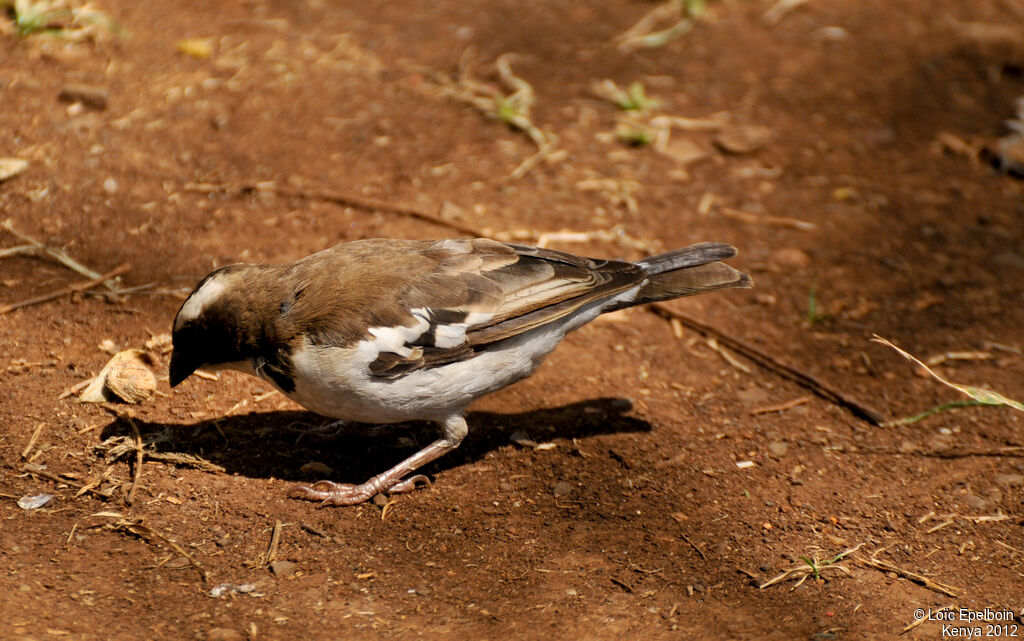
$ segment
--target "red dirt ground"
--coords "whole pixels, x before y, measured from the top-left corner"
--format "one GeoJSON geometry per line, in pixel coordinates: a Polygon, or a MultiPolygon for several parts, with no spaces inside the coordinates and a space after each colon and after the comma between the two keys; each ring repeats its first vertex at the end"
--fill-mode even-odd
{"type": "MultiPolygon", "coordinates": [[[[415,424],[319,441],[292,432],[292,422],[323,423],[250,377],[193,378],[139,406],[88,406],[57,397],[104,366],[101,340],[135,348],[168,328],[183,295],[211,268],[233,261],[289,261],[344,240],[371,237],[435,238],[457,233],[439,224],[316,197],[325,190],[415,208],[491,234],[622,229],[627,235],[579,242],[555,236],[551,246],[596,256],[628,257],[703,240],[731,241],[759,286],[670,304],[898,419],[960,398],[869,337],[876,332],[920,356],[979,350],[991,358],[947,361],[936,368],[951,379],[1024,397],[1024,184],[975,160],[974,147],[1001,136],[1024,85],[1024,47],[1011,28],[1024,29],[1024,7],[1018,0],[809,2],[769,25],[762,16],[773,4],[763,0],[714,2],[690,34],[662,48],[624,53],[612,41],[657,5],[646,2],[297,2],[145,3],[105,0],[98,6],[126,32],[74,43],[38,36],[0,35],[0,155],[30,160],[27,171],[0,184],[2,217],[101,273],[129,261],[122,286],[154,285],[119,301],[79,294],[0,316],[0,520],[0,639],[683,639],[889,639],[914,622],[917,608],[1012,611],[1024,637],[1024,470],[1020,413],[1008,408],[971,407],[900,426],[878,427],[741,357],[734,367],[689,328],[679,338],[663,317],[641,309],[593,324],[570,336],[535,376],[476,404],[469,438],[456,453],[427,468],[434,485],[380,506],[328,509],[286,498],[288,482],[321,477],[360,482],[432,438],[431,426],[415,424]],[[514,180],[508,175],[535,150],[527,136],[436,90],[436,73],[455,76],[465,55],[478,78],[499,87],[493,61],[504,53],[537,94],[531,117],[566,153],[514,180]],[[624,86],[640,79],[663,115],[721,119],[725,133],[674,130],[672,142],[707,152],[690,165],[651,146],[629,147],[608,137],[619,114],[590,88],[607,77],[624,86]],[[131,506],[126,501],[135,453],[107,463],[95,446],[132,431],[111,410],[131,415],[160,453],[201,456],[224,473],[146,458],[131,506]],[[712,141],[752,125],[769,128],[772,140],[747,154],[723,154],[712,141]],[[802,559],[821,561],[820,577],[757,588],[802,559]],[[68,83],[105,90],[105,109],[58,100],[68,83]],[[734,210],[813,222],[811,230],[739,220],[734,210]],[[177,48],[186,38],[211,38],[212,56],[193,58],[177,48]],[[15,499],[44,490],[57,496],[47,507],[23,511],[15,499]],[[276,573],[263,566],[276,522],[280,529],[276,573]],[[806,396],[812,399],[785,411],[751,412],[806,396]],[[75,490],[102,480],[110,498],[75,490]],[[956,597],[940,593],[907,573],[949,586],[956,597]],[[210,596],[221,584],[248,585],[245,591],[210,596]],[[858,550],[829,568],[825,562],[858,545],[858,550]],[[551,448],[525,447],[516,431],[551,448]],[[870,568],[871,555],[898,570],[870,568]],[[202,565],[205,583],[183,553],[202,565]]],[[[0,302],[15,302],[82,280],[45,257],[15,256],[0,260],[0,302]]],[[[907,639],[942,639],[941,623],[929,621],[904,634],[907,639]]],[[[22,242],[2,231],[2,248],[22,242]]]]}

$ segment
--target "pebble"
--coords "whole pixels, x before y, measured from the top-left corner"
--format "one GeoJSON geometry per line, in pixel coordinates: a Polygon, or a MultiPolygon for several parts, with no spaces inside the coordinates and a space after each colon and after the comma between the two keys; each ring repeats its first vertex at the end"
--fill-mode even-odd
{"type": "Polygon", "coordinates": [[[714,141],[719,148],[728,153],[740,155],[752,153],[760,149],[769,143],[773,136],[772,131],[766,127],[756,126],[740,126],[728,129],[718,134],[714,141]]]}
{"type": "Polygon", "coordinates": [[[2,181],[12,177],[24,171],[29,165],[28,161],[18,158],[0,158],[0,181],[2,181]]]}
{"type": "Polygon", "coordinates": [[[383,494],[379,493],[372,498],[372,503],[378,507],[383,508],[387,505],[389,501],[388,497],[383,494]]]}
{"type": "Polygon", "coordinates": [[[1006,473],[1004,474],[997,474],[995,477],[995,482],[1002,486],[1015,486],[1024,485],[1024,474],[1014,473],[1006,473]]]}
{"type": "Polygon", "coordinates": [[[21,508],[26,510],[31,509],[38,509],[44,507],[53,500],[54,495],[46,493],[39,493],[39,494],[23,496],[17,500],[17,505],[21,508]]]}
{"type": "Polygon", "coordinates": [[[205,639],[207,641],[242,641],[246,638],[240,631],[228,628],[212,628],[206,632],[205,639]]]}
{"type": "Polygon", "coordinates": [[[282,560],[271,562],[269,567],[272,573],[276,576],[286,578],[295,574],[299,569],[298,564],[290,561],[282,560]]]}
{"type": "Polygon", "coordinates": [[[567,496],[571,494],[573,490],[572,486],[568,482],[560,481],[555,483],[552,489],[553,496],[560,497],[567,496]]]}
{"type": "Polygon", "coordinates": [[[751,388],[739,391],[736,394],[737,399],[742,403],[746,405],[753,405],[765,402],[770,397],[767,391],[759,387],[751,387],[751,388]]]}
{"type": "Polygon", "coordinates": [[[103,88],[80,84],[66,84],[61,90],[58,96],[60,100],[72,103],[80,103],[90,108],[102,110],[107,108],[109,100],[109,93],[103,88]]]}
{"type": "Polygon", "coordinates": [[[788,452],[788,444],[781,441],[774,441],[768,444],[768,450],[771,455],[778,458],[785,456],[788,452]]]}
{"type": "Polygon", "coordinates": [[[811,260],[808,254],[800,249],[792,247],[781,248],[771,253],[769,257],[769,262],[779,267],[794,268],[801,268],[806,267],[810,264],[811,260]]]}
{"type": "Polygon", "coordinates": [[[324,463],[317,461],[312,461],[306,463],[299,468],[300,473],[304,475],[318,477],[326,477],[331,476],[334,470],[329,466],[324,463]]]}
{"type": "Polygon", "coordinates": [[[964,498],[964,504],[974,509],[982,510],[988,507],[990,501],[973,493],[968,493],[964,498]]]}

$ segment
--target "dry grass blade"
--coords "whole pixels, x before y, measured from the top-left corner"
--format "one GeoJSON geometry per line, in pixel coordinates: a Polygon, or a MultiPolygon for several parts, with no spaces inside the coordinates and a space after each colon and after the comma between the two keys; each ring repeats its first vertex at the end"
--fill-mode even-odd
{"type": "Polygon", "coordinates": [[[873,556],[870,558],[857,558],[855,560],[863,565],[886,572],[892,572],[896,574],[930,589],[952,597],[958,597],[960,596],[956,588],[933,580],[921,575],[901,568],[888,562],[879,560],[873,556]]]}
{"type": "Polygon", "coordinates": [[[704,3],[699,0],[671,0],[670,2],[657,6],[640,19],[636,24],[615,38],[619,51],[627,53],[641,49],[660,48],[685,35],[695,26],[696,20],[703,11],[704,3]],[[672,23],[668,27],[657,29],[658,25],[672,23]]]}
{"type": "Polygon", "coordinates": [[[125,420],[129,423],[135,441],[136,457],[131,487],[126,498],[126,504],[132,505],[140,483],[144,458],[144,448],[142,438],[136,423],[131,416],[124,415],[125,420]]]}
{"type": "Polygon", "coordinates": [[[273,528],[270,542],[267,551],[261,557],[258,563],[257,567],[267,567],[275,560],[278,551],[283,525],[281,521],[277,520],[273,528]]]}
{"type": "Polygon", "coordinates": [[[758,585],[760,590],[793,578],[799,579],[793,588],[794,590],[810,577],[818,578],[823,571],[828,569],[837,570],[849,575],[850,573],[848,569],[838,564],[848,556],[853,554],[865,544],[861,543],[840,553],[828,560],[818,560],[813,557],[799,557],[805,564],[784,570],[781,574],[758,585]]]}
{"type": "Polygon", "coordinates": [[[956,390],[985,405],[1008,406],[1018,410],[1024,412],[1024,403],[1008,398],[994,391],[983,388],[962,385],[951,382],[935,372],[923,362],[886,339],[874,335],[871,341],[880,343],[893,349],[909,360],[922,368],[934,378],[943,384],[956,390]]]}
{"type": "Polygon", "coordinates": [[[810,396],[805,396],[794,399],[773,405],[754,408],[750,410],[750,416],[785,411],[812,401],[810,396]]]}
{"type": "Polygon", "coordinates": [[[469,56],[464,55],[457,81],[438,73],[432,74],[436,85],[446,95],[474,107],[486,116],[500,120],[513,128],[525,132],[539,150],[520,164],[509,176],[514,179],[520,178],[542,161],[554,158],[558,137],[552,133],[543,131],[533,123],[530,113],[535,99],[535,92],[530,84],[513,73],[510,62],[512,55],[507,53],[498,57],[494,63],[500,79],[511,93],[505,94],[495,87],[477,80],[472,75],[468,60],[469,56]]]}
{"type": "Polygon", "coordinates": [[[22,460],[27,460],[39,437],[46,423],[39,423],[36,427],[31,436],[29,441],[21,454],[22,460]]]}
{"type": "Polygon", "coordinates": [[[53,300],[77,292],[82,292],[109,282],[115,277],[128,271],[131,267],[127,262],[116,268],[91,280],[69,286],[53,292],[7,305],[0,306],[0,314],[5,314],[17,309],[53,300]]]}
{"type": "MultiPolygon", "coordinates": [[[[85,266],[70,256],[62,249],[48,246],[14,228],[12,219],[7,219],[0,226],[8,232],[29,244],[33,252],[41,252],[50,256],[69,269],[89,279],[98,279],[102,276],[97,272],[85,266]]],[[[117,282],[111,279],[102,282],[110,291],[117,291],[117,282]]],[[[20,253],[28,253],[29,249],[18,248],[20,253]]]]}
{"type": "Polygon", "coordinates": [[[923,412],[910,416],[885,422],[881,425],[884,427],[890,427],[911,424],[945,411],[967,407],[981,406],[987,404],[972,399],[970,400],[962,400],[938,405],[923,412]]]}
{"type": "Polygon", "coordinates": [[[730,208],[724,207],[720,209],[720,214],[724,217],[749,224],[785,227],[806,231],[813,231],[817,229],[816,225],[810,222],[792,218],[766,215],[759,215],[730,208]]]}
{"type": "MultiPolygon", "coordinates": [[[[169,440],[167,434],[160,434],[153,436],[148,436],[143,439],[143,455],[148,460],[174,464],[193,468],[208,472],[219,473],[225,473],[225,468],[202,458],[188,453],[168,452],[162,452],[151,449],[153,445],[169,440]]],[[[112,463],[127,454],[137,451],[136,444],[125,436],[114,436],[93,447],[103,455],[106,463],[112,463]]]]}
{"type": "Polygon", "coordinates": [[[778,0],[762,17],[766,24],[774,26],[787,14],[797,8],[809,2],[809,0],[778,0]]]}
{"type": "Polygon", "coordinates": [[[733,354],[719,344],[715,337],[709,337],[704,341],[708,347],[717,353],[731,366],[747,374],[751,373],[751,369],[737,359],[733,354]]]}
{"type": "Polygon", "coordinates": [[[49,471],[38,465],[27,463],[22,466],[22,470],[34,476],[45,478],[54,482],[64,484],[68,486],[91,494],[99,498],[105,499],[109,499],[116,489],[116,486],[112,487],[107,490],[101,490],[93,489],[92,484],[85,484],[74,481],[49,471]]]}
{"type": "Polygon", "coordinates": [[[127,532],[136,536],[153,545],[160,542],[182,557],[188,560],[189,564],[195,569],[204,583],[208,581],[208,574],[204,567],[190,554],[181,546],[169,538],[145,524],[141,518],[130,519],[117,512],[109,512],[105,511],[92,514],[91,517],[101,517],[117,519],[113,522],[97,524],[91,527],[107,527],[116,531],[127,532]]]}

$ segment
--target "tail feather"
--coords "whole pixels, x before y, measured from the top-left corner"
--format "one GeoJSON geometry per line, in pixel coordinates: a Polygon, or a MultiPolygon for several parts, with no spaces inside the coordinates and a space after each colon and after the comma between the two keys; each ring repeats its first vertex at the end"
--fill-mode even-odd
{"type": "Polygon", "coordinates": [[[648,281],[640,290],[630,305],[635,305],[706,293],[727,288],[744,288],[753,286],[753,281],[748,275],[720,261],[736,255],[736,249],[727,243],[706,242],[643,259],[635,263],[648,273],[648,281]]]}
{"type": "Polygon", "coordinates": [[[703,242],[694,245],[653,256],[637,261],[637,265],[641,267],[651,276],[663,273],[702,265],[734,257],[737,253],[736,248],[726,243],[716,242],[703,242]]]}

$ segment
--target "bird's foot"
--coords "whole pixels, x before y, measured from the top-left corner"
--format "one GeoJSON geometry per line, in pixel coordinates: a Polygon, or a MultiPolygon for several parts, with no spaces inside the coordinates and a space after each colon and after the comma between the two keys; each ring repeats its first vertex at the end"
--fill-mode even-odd
{"type": "Polygon", "coordinates": [[[416,475],[400,481],[388,487],[378,477],[359,485],[337,483],[325,480],[309,485],[298,485],[291,488],[288,493],[289,497],[312,501],[319,501],[324,506],[348,506],[355,505],[365,502],[378,493],[387,492],[392,494],[407,492],[413,490],[419,482],[429,485],[429,479],[423,475],[416,475]]]}

